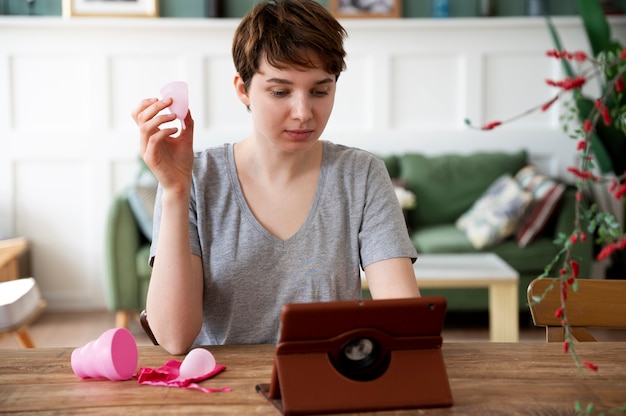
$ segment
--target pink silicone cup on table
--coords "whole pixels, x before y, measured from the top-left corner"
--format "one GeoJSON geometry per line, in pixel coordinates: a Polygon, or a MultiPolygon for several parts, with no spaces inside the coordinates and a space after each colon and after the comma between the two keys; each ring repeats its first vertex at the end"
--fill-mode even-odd
{"type": "Polygon", "coordinates": [[[138,351],[135,339],[131,333],[126,328],[114,328],[106,331],[97,339],[88,343],[84,346],[76,349],[72,352],[71,359],[71,365],[73,370],[76,375],[82,378],[107,378],[114,381],[127,380],[133,377],[138,363],[138,351]]]}
{"type": "Polygon", "coordinates": [[[207,350],[200,347],[191,350],[187,355],[182,362],[176,360],[170,359],[163,365],[158,368],[141,367],[136,375],[139,384],[158,386],[163,386],[199,390],[206,393],[225,392],[231,391],[230,387],[214,388],[200,386],[197,382],[211,378],[225,370],[225,366],[216,364],[214,356],[207,350]]]}
{"type": "Polygon", "coordinates": [[[170,112],[176,115],[180,121],[183,129],[186,127],[184,120],[187,114],[189,103],[188,84],[183,81],[174,81],[163,86],[160,91],[162,98],[171,97],[173,101],[169,108],[170,112]]]}
{"type": "Polygon", "coordinates": [[[202,348],[195,348],[190,351],[181,363],[179,370],[179,378],[184,379],[195,379],[205,377],[216,369],[216,362],[214,357],[210,351],[202,348]]]}

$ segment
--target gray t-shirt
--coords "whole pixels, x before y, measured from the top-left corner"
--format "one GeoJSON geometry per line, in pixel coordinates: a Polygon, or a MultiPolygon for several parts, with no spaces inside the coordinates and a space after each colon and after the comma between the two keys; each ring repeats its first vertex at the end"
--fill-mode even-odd
{"type": "MultiPolygon", "coordinates": [[[[280,311],[283,304],[292,303],[359,299],[361,295],[360,268],[381,260],[399,257],[416,258],[417,254],[409,239],[404,219],[384,163],[366,151],[323,142],[323,160],[315,197],[305,222],[295,235],[286,240],[280,240],[268,232],[255,218],[247,204],[239,183],[231,144],[208,149],[195,155],[189,217],[191,252],[201,257],[204,271],[203,326],[194,344],[199,345],[250,343],[275,343],[278,339],[280,311]]],[[[151,251],[151,260],[154,255],[159,234],[161,207],[159,189],[155,211],[154,236],[151,251]]]]}

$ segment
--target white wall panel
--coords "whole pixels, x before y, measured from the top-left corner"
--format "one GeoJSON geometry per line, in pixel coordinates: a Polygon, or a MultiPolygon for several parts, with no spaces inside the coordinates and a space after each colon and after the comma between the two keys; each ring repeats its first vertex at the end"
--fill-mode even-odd
{"type": "Polygon", "coordinates": [[[92,230],[98,223],[94,217],[90,198],[91,174],[86,163],[79,160],[57,160],[53,161],[17,161],[14,168],[15,176],[15,228],[28,237],[33,246],[33,258],[32,271],[51,306],[58,306],[67,301],[88,305],[101,302],[100,296],[94,289],[91,263],[94,241],[89,237],[92,230]]]}
{"type": "Polygon", "coordinates": [[[393,94],[392,103],[392,127],[402,129],[431,129],[436,128],[449,129],[461,122],[465,115],[459,113],[458,103],[462,101],[458,98],[464,93],[461,88],[458,75],[461,71],[462,62],[458,55],[446,53],[432,54],[427,54],[398,56],[394,58],[391,82],[393,94]]]}
{"type": "Polygon", "coordinates": [[[121,192],[131,184],[137,176],[140,170],[140,161],[136,156],[135,158],[111,160],[108,167],[109,175],[109,186],[107,200],[117,193],[121,192]]]}
{"type": "Polygon", "coordinates": [[[328,127],[340,131],[358,131],[371,130],[374,126],[378,110],[386,111],[389,94],[380,94],[379,91],[388,91],[389,78],[377,70],[377,64],[385,63],[384,59],[377,61],[370,56],[358,54],[348,56],[347,70],[341,74],[338,81],[334,107],[328,127]]]}
{"type": "MultiPolygon", "coordinates": [[[[532,51],[520,52],[496,53],[487,54],[484,74],[485,80],[485,91],[486,115],[487,121],[504,120],[522,113],[527,110],[550,100],[559,91],[547,86],[545,80],[552,77],[552,65],[554,61],[547,59],[545,55],[532,51]],[[518,68],[526,68],[522,72],[518,68]]],[[[551,121],[550,113],[538,112],[531,116],[520,119],[517,123],[520,128],[530,126],[549,129],[558,128],[551,121]]]]}
{"type": "MultiPolygon", "coordinates": [[[[196,122],[194,147],[198,150],[243,138],[251,128],[250,115],[236,97],[233,86],[234,67],[230,57],[232,35],[239,21],[235,19],[141,19],[0,17],[0,184],[0,238],[23,235],[33,243],[33,270],[52,309],[105,308],[104,240],[107,209],[114,196],[133,182],[138,170],[138,135],[130,113],[141,98],[158,96],[161,85],[180,78],[190,84],[190,107],[196,122]]],[[[487,133],[470,129],[462,123],[467,116],[477,125],[496,119],[505,119],[551,98],[553,91],[545,85],[545,79],[561,77],[559,63],[544,56],[553,47],[543,18],[498,18],[490,19],[347,19],[342,22],[350,35],[346,41],[348,67],[339,80],[334,112],[323,138],[383,154],[415,151],[432,154],[486,150],[528,150],[554,174],[567,178],[566,168],[576,159],[574,145],[562,133],[558,118],[558,105],[548,114],[539,114],[487,133]]],[[[568,50],[589,49],[578,18],[554,18],[563,43],[568,50]]],[[[626,18],[612,18],[614,38],[626,39],[626,18]]]]}
{"type": "Polygon", "coordinates": [[[139,53],[131,55],[113,55],[110,59],[111,75],[109,89],[112,99],[112,128],[127,131],[135,129],[135,125],[130,115],[132,110],[141,99],[149,97],[159,97],[160,88],[168,82],[188,78],[185,71],[184,59],[180,56],[170,56],[139,53]]]}
{"type": "Polygon", "coordinates": [[[203,82],[190,90],[190,96],[203,98],[204,112],[196,111],[191,107],[192,114],[196,117],[203,116],[204,123],[198,123],[200,127],[223,132],[240,132],[243,128],[247,129],[252,125],[248,122],[247,110],[236,95],[233,81],[236,71],[231,57],[226,54],[206,57],[203,62],[205,67],[203,82]],[[242,122],[246,125],[241,126],[242,122]]]}
{"type": "Polygon", "coordinates": [[[89,110],[89,97],[91,93],[91,85],[89,81],[89,61],[84,57],[66,54],[54,54],[49,52],[41,55],[18,54],[11,56],[11,72],[10,76],[11,84],[10,107],[12,111],[12,120],[11,127],[18,130],[54,132],[63,132],[89,129],[91,121],[89,110]]]}

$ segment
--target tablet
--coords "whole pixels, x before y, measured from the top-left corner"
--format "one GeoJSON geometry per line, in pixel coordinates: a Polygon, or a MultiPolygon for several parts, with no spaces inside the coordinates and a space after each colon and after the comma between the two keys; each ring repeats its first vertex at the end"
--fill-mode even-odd
{"type": "Polygon", "coordinates": [[[452,406],[452,397],[441,350],[442,340],[441,334],[447,306],[445,297],[435,296],[418,298],[285,304],[282,310],[280,335],[276,350],[273,373],[269,384],[260,385],[256,388],[284,415],[300,415],[452,406]]]}

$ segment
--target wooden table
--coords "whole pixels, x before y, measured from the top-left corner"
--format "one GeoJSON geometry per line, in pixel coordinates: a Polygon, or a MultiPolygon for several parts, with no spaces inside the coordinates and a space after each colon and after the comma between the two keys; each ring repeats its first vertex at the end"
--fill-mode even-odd
{"type": "MultiPolygon", "coordinates": [[[[488,288],[490,340],[496,342],[517,342],[519,338],[519,312],[518,299],[519,273],[496,255],[492,253],[472,253],[470,254],[420,254],[413,267],[419,288],[428,289],[488,288]]],[[[367,281],[362,274],[362,287],[367,288],[367,281]]]]}
{"type": "MultiPolygon", "coordinates": [[[[99,379],[81,380],[73,374],[70,364],[71,348],[19,350],[0,350],[0,414],[118,414],[122,415],[187,414],[279,415],[274,407],[255,391],[255,385],[269,382],[274,352],[274,345],[210,346],[218,363],[225,365],[229,368],[215,378],[201,383],[205,387],[232,387],[232,392],[208,394],[193,390],[139,385],[136,380],[116,382],[99,379]]],[[[599,366],[598,374],[586,370],[581,378],[570,356],[562,352],[560,343],[444,343],[443,351],[454,401],[453,407],[445,409],[430,409],[376,413],[381,415],[432,414],[484,415],[489,414],[512,415],[516,414],[551,415],[574,414],[574,401],[579,400],[585,405],[592,401],[600,411],[626,404],[626,342],[606,342],[575,344],[581,359],[591,361],[599,366]]],[[[158,367],[171,357],[158,346],[139,347],[139,366],[158,367]]]]}

